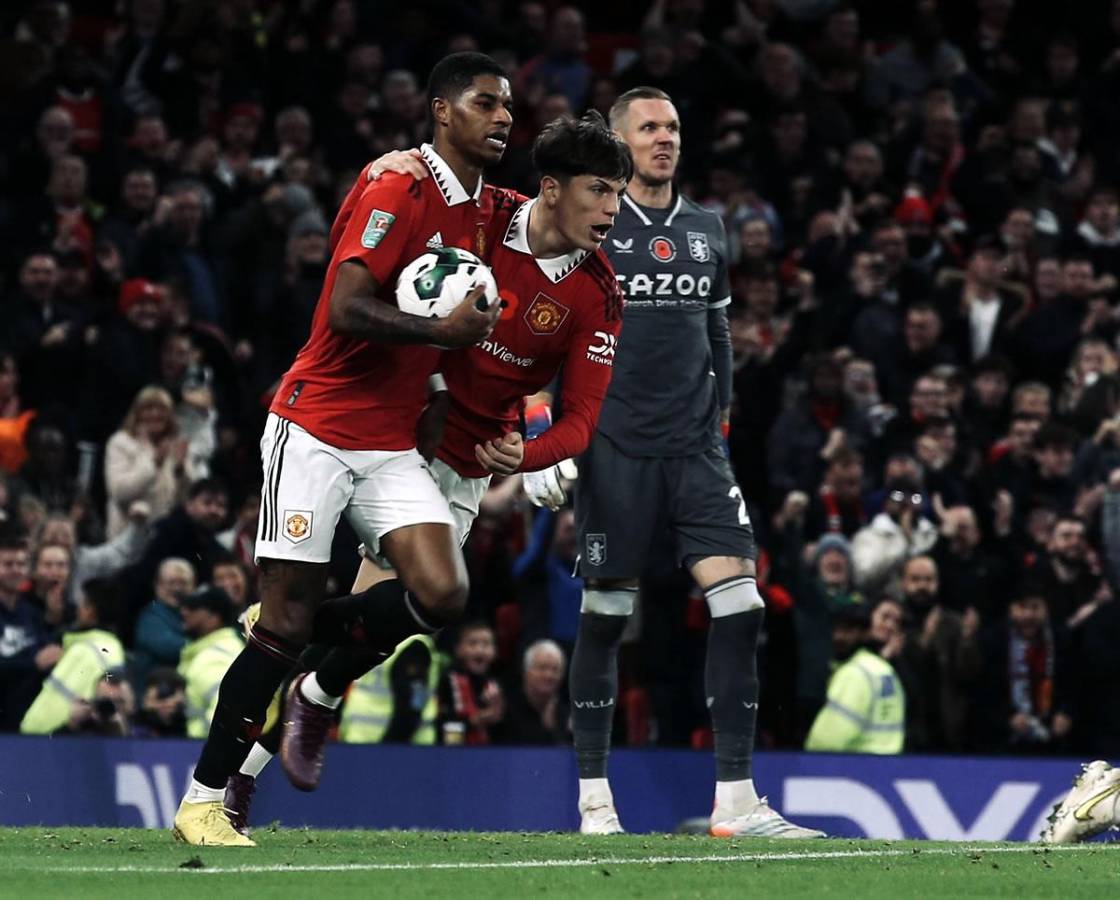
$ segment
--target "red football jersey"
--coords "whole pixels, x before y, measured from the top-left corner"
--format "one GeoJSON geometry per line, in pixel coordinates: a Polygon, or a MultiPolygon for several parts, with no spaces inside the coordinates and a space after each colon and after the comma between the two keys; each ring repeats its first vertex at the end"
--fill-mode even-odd
{"type": "Polygon", "coordinates": [[[378,181],[369,182],[364,169],[343,203],[331,230],[332,256],[313,318],[310,336],[281,382],[269,409],[278,415],[293,421],[324,442],[342,449],[402,450],[415,446],[416,423],[427,399],[427,380],[438,364],[440,349],[431,346],[381,343],[337,334],[328,325],[329,300],[340,264],[350,259],[363,263],[379,284],[382,297],[391,297],[401,269],[431,246],[458,246],[481,255],[497,192],[479,183],[472,196],[459,183],[451,169],[427,143],[421,152],[433,176],[418,182],[405,175],[387,174],[378,181]]]}
{"type": "MultiPolygon", "coordinates": [[[[503,300],[508,304],[491,336],[478,345],[444,353],[439,367],[446,380],[451,403],[438,456],[464,477],[479,477],[488,474],[475,459],[474,446],[516,428],[523,398],[547,386],[563,365],[562,417],[544,434],[526,444],[523,471],[539,470],[583,451],[590,441],[609,382],[620,327],[623,299],[612,268],[601,249],[591,253],[579,250],[560,258],[538,259],[531,254],[527,238],[529,213],[535,200],[514,207],[503,238],[495,243],[489,260],[503,300]]],[[[509,203],[503,196],[493,222],[496,226],[505,216],[509,203]]]]}

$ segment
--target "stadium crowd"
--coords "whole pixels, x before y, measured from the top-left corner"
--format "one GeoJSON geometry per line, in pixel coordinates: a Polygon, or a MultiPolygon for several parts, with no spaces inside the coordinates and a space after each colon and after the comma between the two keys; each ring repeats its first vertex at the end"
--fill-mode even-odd
{"type": "MultiPolygon", "coordinates": [[[[538,128],[558,116],[608,108],[621,90],[649,84],[670,92],[683,120],[682,192],[720,213],[732,240],[734,393],[729,453],[752,513],[767,611],[759,746],[839,749],[820,720],[834,667],[860,646],[887,662],[905,697],[906,750],[1120,755],[1120,604],[1120,293],[1120,1],[647,0],[602,4],[502,0],[363,3],[356,0],[36,0],[5,5],[0,46],[3,318],[0,351],[0,731],[203,736],[220,677],[241,646],[237,618],[254,600],[253,546],[260,493],[259,437],[275,384],[306,337],[328,259],[330,219],[363,165],[387,150],[418,145],[427,132],[424,77],[446,51],[482,49],[508,68],[516,101],[514,139],[491,182],[535,193],[528,147],[538,128]]],[[[516,477],[494,481],[465,551],[471,576],[470,623],[436,645],[401,652],[399,686],[368,675],[352,691],[407,699],[410,676],[426,700],[372,735],[343,708],[343,739],[563,743],[568,739],[564,675],[581,604],[573,514],[529,507],[516,477]]],[[[683,572],[652,569],[643,578],[640,612],[624,644],[616,740],[631,744],[710,745],[702,685],[706,605],[683,572]]],[[[343,523],[332,560],[333,589],[345,593],[357,566],[356,541],[343,523]]]]}

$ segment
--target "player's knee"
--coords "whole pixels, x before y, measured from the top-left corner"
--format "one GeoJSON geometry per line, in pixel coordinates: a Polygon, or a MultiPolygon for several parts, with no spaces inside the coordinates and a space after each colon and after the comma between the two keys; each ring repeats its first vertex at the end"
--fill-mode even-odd
{"type": "Polygon", "coordinates": [[[289,600],[270,603],[266,601],[262,606],[260,624],[279,637],[284,639],[301,648],[310,642],[313,626],[314,610],[310,604],[300,601],[289,600]]]}
{"type": "Polygon", "coordinates": [[[409,592],[433,621],[443,624],[449,624],[459,620],[465,611],[470,586],[464,572],[457,571],[444,573],[427,573],[414,584],[409,586],[409,592]]]}

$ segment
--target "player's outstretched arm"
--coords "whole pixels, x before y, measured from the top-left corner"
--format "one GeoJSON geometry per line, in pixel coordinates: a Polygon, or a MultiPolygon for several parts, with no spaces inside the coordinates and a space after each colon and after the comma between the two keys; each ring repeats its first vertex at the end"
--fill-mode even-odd
{"type": "Polygon", "coordinates": [[[501,312],[500,304],[481,312],[475,305],[486,289],[481,284],[473,289],[450,315],[441,319],[410,315],[377,297],[378,284],[363,263],[346,261],[340,265],[332,291],[329,309],[329,326],[335,333],[377,342],[400,344],[434,344],[449,348],[469,346],[482,340],[490,334],[501,312]]]}

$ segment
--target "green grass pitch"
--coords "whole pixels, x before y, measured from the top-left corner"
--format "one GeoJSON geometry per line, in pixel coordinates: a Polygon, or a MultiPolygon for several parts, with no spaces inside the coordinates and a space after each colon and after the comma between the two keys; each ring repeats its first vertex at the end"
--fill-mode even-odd
{"type": "Polygon", "coordinates": [[[484,900],[533,897],[624,898],[757,897],[920,898],[1009,897],[1099,898],[1120,896],[1120,846],[1103,844],[1051,849],[1024,844],[968,844],[835,840],[788,842],[714,839],[694,836],[633,835],[593,839],[571,834],[550,834],[324,831],[259,828],[257,849],[197,848],[175,843],[167,832],[133,829],[51,828],[0,828],[0,897],[26,899],[54,897],[113,898],[251,898],[308,897],[332,900],[342,897],[436,898],[451,897],[484,900]]]}

